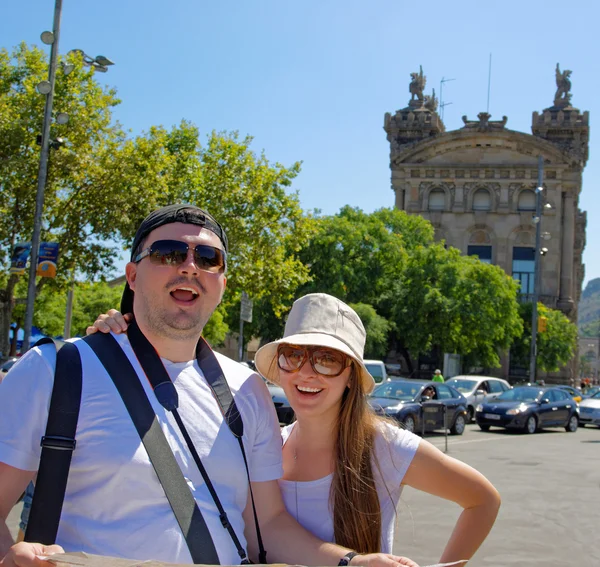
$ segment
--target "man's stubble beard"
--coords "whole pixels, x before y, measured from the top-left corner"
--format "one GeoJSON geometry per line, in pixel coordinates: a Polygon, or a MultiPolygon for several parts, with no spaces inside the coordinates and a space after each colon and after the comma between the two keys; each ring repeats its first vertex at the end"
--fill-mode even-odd
{"type": "MultiPolygon", "coordinates": [[[[210,318],[216,307],[207,315],[198,310],[188,312],[181,309],[176,312],[171,312],[158,301],[154,302],[144,294],[140,294],[136,298],[140,304],[141,310],[144,314],[144,320],[150,332],[158,336],[170,339],[181,340],[198,340],[204,327],[210,318]]],[[[202,295],[196,301],[203,301],[202,295]]]]}

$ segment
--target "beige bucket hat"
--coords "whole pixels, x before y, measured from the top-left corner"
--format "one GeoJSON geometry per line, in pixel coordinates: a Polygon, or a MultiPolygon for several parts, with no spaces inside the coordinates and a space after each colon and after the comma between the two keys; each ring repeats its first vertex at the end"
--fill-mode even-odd
{"type": "Polygon", "coordinates": [[[329,347],[343,352],[355,361],[364,393],[371,393],[376,383],[364,365],[363,360],[366,332],[361,320],[353,309],[335,297],[321,292],[306,295],[295,301],[287,319],[283,338],[266,344],[257,351],[254,360],[257,369],[266,379],[275,384],[279,384],[279,370],[276,363],[278,344],[307,345],[329,347]]]}

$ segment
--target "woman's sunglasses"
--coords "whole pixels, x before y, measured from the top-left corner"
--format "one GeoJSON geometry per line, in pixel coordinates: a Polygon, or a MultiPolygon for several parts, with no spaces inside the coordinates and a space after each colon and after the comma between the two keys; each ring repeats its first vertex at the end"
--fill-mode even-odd
{"type": "MultiPolygon", "coordinates": [[[[157,240],[137,255],[133,260],[134,264],[140,262],[143,258],[148,257],[151,263],[156,265],[171,266],[179,266],[185,262],[190,246],[185,242],[174,240],[157,240]]],[[[193,247],[194,257],[194,262],[201,270],[213,273],[224,272],[226,269],[226,252],[218,248],[201,244],[193,247]]]]}
{"type": "Polygon", "coordinates": [[[278,345],[277,362],[279,368],[287,372],[294,373],[299,371],[308,359],[314,372],[327,377],[335,377],[340,375],[351,363],[351,358],[337,350],[323,347],[311,346],[278,345]]]}

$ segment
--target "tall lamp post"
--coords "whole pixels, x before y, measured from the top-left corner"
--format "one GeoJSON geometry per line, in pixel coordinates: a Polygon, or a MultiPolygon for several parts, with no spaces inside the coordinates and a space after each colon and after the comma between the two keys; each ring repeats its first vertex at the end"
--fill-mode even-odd
{"type": "Polygon", "coordinates": [[[541,223],[543,208],[542,204],[543,198],[543,158],[540,154],[538,158],[538,180],[536,190],[536,211],[533,220],[536,226],[534,265],[534,283],[533,294],[532,317],[532,332],[530,358],[530,371],[529,376],[530,382],[536,382],[537,348],[538,314],[538,303],[540,292],[541,277],[540,258],[543,252],[548,250],[541,248],[541,223]]]}
{"type": "Polygon", "coordinates": [[[33,319],[33,315],[36,290],[36,275],[39,252],[45,186],[47,178],[48,162],[50,147],[50,128],[52,116],[55,82],[62,10],[62,0],[55,0],[53,31],[42,33],[42,41],[51,45],[49,74],[48,81],[42,81],[38,86],[38,91],[46,96],[42,129],[40,161],[39,166],[33,230],[31,245],[28,288],[24,328],[24,336],[22,352],[26,352],[29,348],[33,319]]]}

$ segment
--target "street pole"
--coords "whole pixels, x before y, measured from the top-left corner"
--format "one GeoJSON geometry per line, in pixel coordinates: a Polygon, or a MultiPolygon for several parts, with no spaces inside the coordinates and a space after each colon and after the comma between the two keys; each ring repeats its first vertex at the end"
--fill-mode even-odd
{"type": "Polygon", "coordinates": [[[73,281],[69,289],[67,297],[66,310],[63,337],[65,340],[71,338],[72,315],[73,309],[74,290],[75,282],[73,281]]]}
{"type": "Polygon", "coordinates": [[[31,244],[29,275],[26,309],[24,327],[24,338],[21,353],[26,352],[29,348],[33,321],[33,317],[36,289],[36,275],[39,253],[45,185],[47,180],[48,160],[50,148],[50,132],[56,73],[62,8],[62,0],[55,0],[55,4],[53,28],[53,41],[51,45],[49,75],[50,90],[46,97],[42,130],[42,136],[35,209],[33,232],[31,244]]]}
{"type": "Polygon", "coordinates": [[[534,259],[534,283],[533,294],[532,317],[532,331],[530,361],[530,369],[529,378],[531,383],[536,383],[537,335],[538,314],[537,309],[541,281],[540,274],[540,256],[542,208],[543,178],[543,158],[540,154],[538,158],[538,181],[536,189],[536,211],[535,216],[536,220],[536,229],[534,259]]]}
{"type": "Polygon", "coordinates": [[[239,339],[238,344],[238,361],[241,362],[243,361],[243,334],[244,320],[240,317],[239,339]]]}

